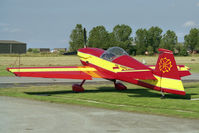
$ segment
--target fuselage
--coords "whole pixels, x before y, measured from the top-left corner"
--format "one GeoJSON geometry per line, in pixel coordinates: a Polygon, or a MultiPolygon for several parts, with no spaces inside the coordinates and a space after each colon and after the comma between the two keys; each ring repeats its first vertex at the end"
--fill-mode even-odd
{"type": "MultiPolygon", "coordinates": [[[[81,63],[85,66],[91,66],[104,71],[108,71],[113,73],[122,72],[127,70],[132,71],[141,70],[139,69],[144,69],[147,71],[152,71],[155,69],[155,65],[145,65],[128,55],[123,55],[116,58],[110,61],[103,58],[102,57],[102,56],[106,51],[102,49],[98,48],[82,48],[80,49],[79,49],[77,54],[80,58],[81,63]]],[[[182,65],[177,65],[178,70],[181,76],[181,77],[186,76],[186,73],[189,69],[191,69],[186,66],[182,65]]]]}
{"type": "MultiPolygon", "coordinates": [[[[180,79],[178,80],[160,77],[159,75],[154,72],[155,67],[154,65],[150,65],[148,66],[143,64],[127,54],[127,53],[122,54],[116,57],[115,56],[110,54],[107,59],[105,54],[110,52],[110,50],[105,51],[105,50],[100,49],[96,48],[83,48],[78,50],[78,54],[77,54],[80,58],[81,63],[85,66],[95,67],[94,68],[100,73],[96,74],[96,78],[105,78],[124,81],[127,82],[141,86],[149,88],[160,91],[162,90],[162,86],[164,86],[165,92],[166,92],[185,95],[184,90],[182,83],[180,79]],[[178,91],[167,89],[169,88],[173,88],[174,83],[177,86],[173,89],[183,88],[178,91]],[[140,78],[134,78],[134,76],[137,77],[141,77],[141,81],[140,78]],[[151,73],[154,77],[150,77],[151,73]],[[144,74],[141,73],[143,72],[144,74]]],[[[187,67],[183,65],[179,65],[177,66],[177,70],[179,73],[180,77],[186,76],[190,74],[187,67]]],[[[114,48],[117,50],[118,46],[114,48]]]]}

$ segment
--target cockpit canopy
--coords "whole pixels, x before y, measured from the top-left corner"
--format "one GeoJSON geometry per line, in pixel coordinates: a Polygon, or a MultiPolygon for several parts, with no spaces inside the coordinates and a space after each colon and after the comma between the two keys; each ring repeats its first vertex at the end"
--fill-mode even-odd
{"type": "Polygon", "coordinates": [[[100,58],[110,61],[111,61],[119,57],[124,55],[128,55],[128,53],[126,51],[119,47],[114,47],[110,48],[103,53],[100,58]]]}

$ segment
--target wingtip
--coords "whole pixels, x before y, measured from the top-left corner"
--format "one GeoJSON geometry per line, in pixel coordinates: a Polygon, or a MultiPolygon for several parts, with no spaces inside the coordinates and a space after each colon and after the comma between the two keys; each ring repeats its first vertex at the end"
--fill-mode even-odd
{"type": "Polygon", "coordinates": [[[6,68],[7,71],[10,71],[10,68],[6,68]]]}

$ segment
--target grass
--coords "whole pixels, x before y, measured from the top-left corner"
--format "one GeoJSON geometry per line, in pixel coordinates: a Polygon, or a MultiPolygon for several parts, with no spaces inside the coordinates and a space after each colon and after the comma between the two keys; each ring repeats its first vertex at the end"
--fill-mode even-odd
{"type": "Polygon", "coordinates": [[[0,66],[0,76],[13,76],[15,75],[11,73],[6,70],[7,67],[5,66],[0,66]]]}
{"type": "MultiPolygon", "coordinates": [[[[53,66],[57,65],[59,66],[70,65],[68,66],[73,65],[80,65],[79,57],[75,56],[61,56],[57,57],[20,57],[20,66],[53,66]]],[[[19,57],[0,57],[0,66],[19,66],[19,57]]]]}
{"type": "Polygon", "coordinates": [[[130,84],[125,85],[130,89],[123,91],[117,91],[114,89],[112,84],[99,84],[95,85],[91,84],[85,84],[86,91],[83,93],[73,93],[71,90],[71,85],[67,85],[41,86],[31,86],[8,88],[0,88],[0,95],[25,98],[30,99],[59,103],[74,104],[95,107],[111,109],[118,110],[134,112],[153,114],[160,115],[178,117],[199,119],[199,99],[199,82],[195,82],[193,83],[184,83],[186,90],[187,94],[186,96],[182,96],[170,94],[166,94],[166,99],[160,99],[160,93],[156,91],[140,87],[130,84]],[[189,100],[194,99],[196,100],[189,100]]]}
{"type": "MultiPolygon", "coordinates": [[[[45,66],[76,66],[81,65],[80,60],[79,62],[79,57],[75,56],[64,56],[52,57],[48,57],[42,56],[44,57],[20,57],[20,65],[21,67],[28,66],[40,67],[45,66]]],[[[6,71],[6,68],[9,67],[19,67],[19,57],[6,57],[8,56],[2,57],[0,55],[0,76],[12,76],[14,75],[6,71]]]]}
{"type": "Polygon", "coordinates": [[[52,57],[63,56],[65,56],[61,54],[63,53],[47,53],[49,52],[45,53],[36,53],[28,52],[25,54],[0,54],[0,57],[20,57],[18,56],[25,57],[52,57]]]}

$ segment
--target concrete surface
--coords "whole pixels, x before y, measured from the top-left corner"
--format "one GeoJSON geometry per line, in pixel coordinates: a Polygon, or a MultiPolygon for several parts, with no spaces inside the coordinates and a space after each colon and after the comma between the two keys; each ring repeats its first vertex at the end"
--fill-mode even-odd
{"type": "Polygon", "coordinates": [[[0,96],[0,133],[198,133],[199,131],[199,125],[198,127],[199,120],[195,120],[174,118],[161,116],[142,114],[124,112],[93,108],[77,106],[62,104],[58,104],[42,102],[20,99],[0,96]]]}
{"type": "MultiPolygon", "coordinates": [[[[42,86],[57,85],[55,84],[62,85],[66,85],[68,84],[72,86],[75,82],[76,83],[80,84],[82,81],[83,80],[69,79],[61,79],[45,78],[39,78],[23,77],[0,77],[0,88],[5,88],[16,87],[31,86],[35,85],[33,86],[42,86]]],[[[112,82],[104,79],[100,79],[96,78],[92,80],[86,80],[86,84],[98,84],[109,83],[113,84],[112,82]]]]}
{"type": "MultiPolygon", "coordinates": [[[[79,82],[77,83],[82,82],[82,80],[72,79],[63,79],[47,78],[40,78],[24,77],[0,77],[0,84],[7,83],[7,84],[10,83],[64,83],[69,82],[67,83],[79,82]]],[[[94,78],[94,80],[88,80],[85,82],[89,82],[104,81],[108,81],[104,79],[94,78]]]]}
{"type": "Polygon", "coordinates": [[[199,81],[199,73],[192,73],[192,75],[188,76],[182,77],[182,80],[191,81],[191,80],[194,81],[199,81]]]}

